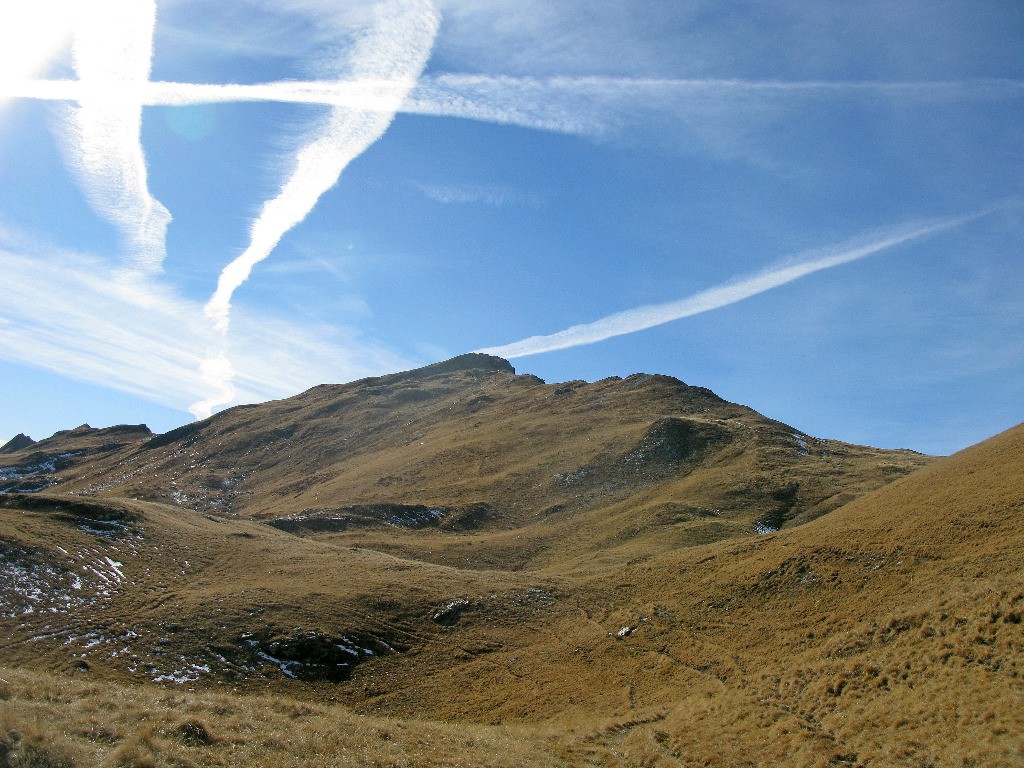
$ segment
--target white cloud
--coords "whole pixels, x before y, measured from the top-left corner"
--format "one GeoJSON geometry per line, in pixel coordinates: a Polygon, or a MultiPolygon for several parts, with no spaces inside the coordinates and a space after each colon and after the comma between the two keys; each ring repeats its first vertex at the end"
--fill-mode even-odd
{"type": "Polygon", "coordinates": [[[507,186],[466,184],[431,184],[420,182],[412,182],[412,186],[429,199],[442,204],[481,204],[497,207],[516,205],[536,206],[539,202],[537,197],[507,186]]]}
{"type": "Polygon", "coordinates": [[[531,337],[505,345],[482,349],[477,351],[502,357],[515,358],[595,343],[617,336],[629,334],[733,304],[813,273],[855,261],[907,242],[959,226],[992,212],[991,211],[932,222],[905,225],[882,234],[875,233],[868,243],[864,238],[835,247],[814,250],[795,255],[784,263],[749,276],[741,277],[724,284],[675,301],[641,306],[613,314],[593,322],[574,326],[552,334],[531,337]]]}
{"type": "MultiPolygon", "coordinates": [[[[49,249],[34,243],[16,241],[0,232],[0,269],[6,281],[0,300],[0,357],[47,370],[75,379],[122,391],[183,411],[196,401],[216,399],[207,379],[217,371],[201,372],[205,354],[222,343],[203,316],[202,306],[151,280],[115,281],[116,267],[94,257],[49,249]]],[[[239,312],[235,318],[230,349],[235,391],[231,403],[255,402],[290,395],[324,382],[338,382],[410,367],[411,362],[364,340],[352,330],[304,328],[284,320],[239,312]]]]}
{"type": "Polygon", "coordinates": [[[127,252],[126,272],[147,275],[159,271],[164,260],[166,231],[171,218],[169,212],[149,193],[145,160],[141,142],[141,93],[149,79],[156,8],[155,0],[98,0],[87,8],[79,8],[75,18],[73,56],[79,87],[78,105],[69,109],[65,135],[65,150],[92,206],[122,231],[127,252]]]}

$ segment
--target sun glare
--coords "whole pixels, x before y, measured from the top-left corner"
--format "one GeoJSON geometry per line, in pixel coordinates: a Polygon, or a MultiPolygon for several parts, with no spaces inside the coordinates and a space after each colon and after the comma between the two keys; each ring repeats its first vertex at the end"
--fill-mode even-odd
{"type": "Polygon", "coordinates": [[[43,0],[39,2],[23,3],[5,3],[0,6],[0,105],[5,99],[5,94],[13,84],[40,75],[48,62],[58,53],[66,42],[72,29],[76,5],[68,0],[43,0]]]}

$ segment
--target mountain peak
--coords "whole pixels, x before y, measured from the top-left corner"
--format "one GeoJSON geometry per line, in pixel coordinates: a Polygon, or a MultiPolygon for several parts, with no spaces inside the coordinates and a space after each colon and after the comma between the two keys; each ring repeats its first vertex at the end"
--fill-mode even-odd
{"type": "Polygon", "coordinates": [[[23,433],[20,433],[2,446],[0,446],[0,454],[7,454],[17,452],[32,445],[36,442],[31,438],[23,433]]]}
{"type": "Polygon", "coordinates": [[[456,356],[447,360],[432,364],[409,372],[411,374],[431,375],[464,370],[475,370],[495,372],[503,372],[515,374],[515,369],[507,359],[483,353],[472,352],[456,356]]]}
{"type": "Polygon", "coordinates": [[[411,380],[424,379],[439,375],[460,372],[472,372],[485,375],[501,373],[515,374],[515,369],[506,359],[482,353],[471,352],[418,368],[369,378],[354,383],[359,384],[397,383],[411,380]]]}

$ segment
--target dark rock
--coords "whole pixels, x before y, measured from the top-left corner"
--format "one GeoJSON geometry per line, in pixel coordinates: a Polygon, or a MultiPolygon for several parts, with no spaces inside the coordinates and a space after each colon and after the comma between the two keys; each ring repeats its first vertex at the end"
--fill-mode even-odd
{"type": "Polygon", "coordinates": [[[440,526],[442,530],[463,531],[475,530],[481,528],[496,517],[496,514],[489,504],[481,502],[449,511],[443,518],[440,526]]]}
{"type": "Polygon", "coordinates": [[[338,638],[314,630],[272,639],[263,648],[265,653],[279,662],[282,670],[292,677],[306,681],[323,680],[336,682],[348,680],[357,665],[387,650],[386,646],[374,640],[345,636],[338,638]]]}
{"type": "Polygon", "coordinates": [[[36,441],[22,433],[18,434],[0,448],[0,454],[8,454],[17,452],[34,445],[36,441]]]}
{"type": "Polygon", "coordinates": [[[443,606],[433,613],[431,617],[434,622],[442,626],[453,626],[458,623],[464,613],[471,608],[471,602],[466,599],[456,599],[443,606]]]}

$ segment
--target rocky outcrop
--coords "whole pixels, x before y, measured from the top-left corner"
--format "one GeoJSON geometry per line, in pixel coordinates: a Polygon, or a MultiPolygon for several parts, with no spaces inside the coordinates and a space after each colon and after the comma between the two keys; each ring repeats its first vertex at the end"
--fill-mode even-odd
{"type": "Polygon", "coordinates": [[[0,448],[0,454],[11,454],[25,449],[35,444],[35,440],[22,433],[18,434],[0,448]]]}

